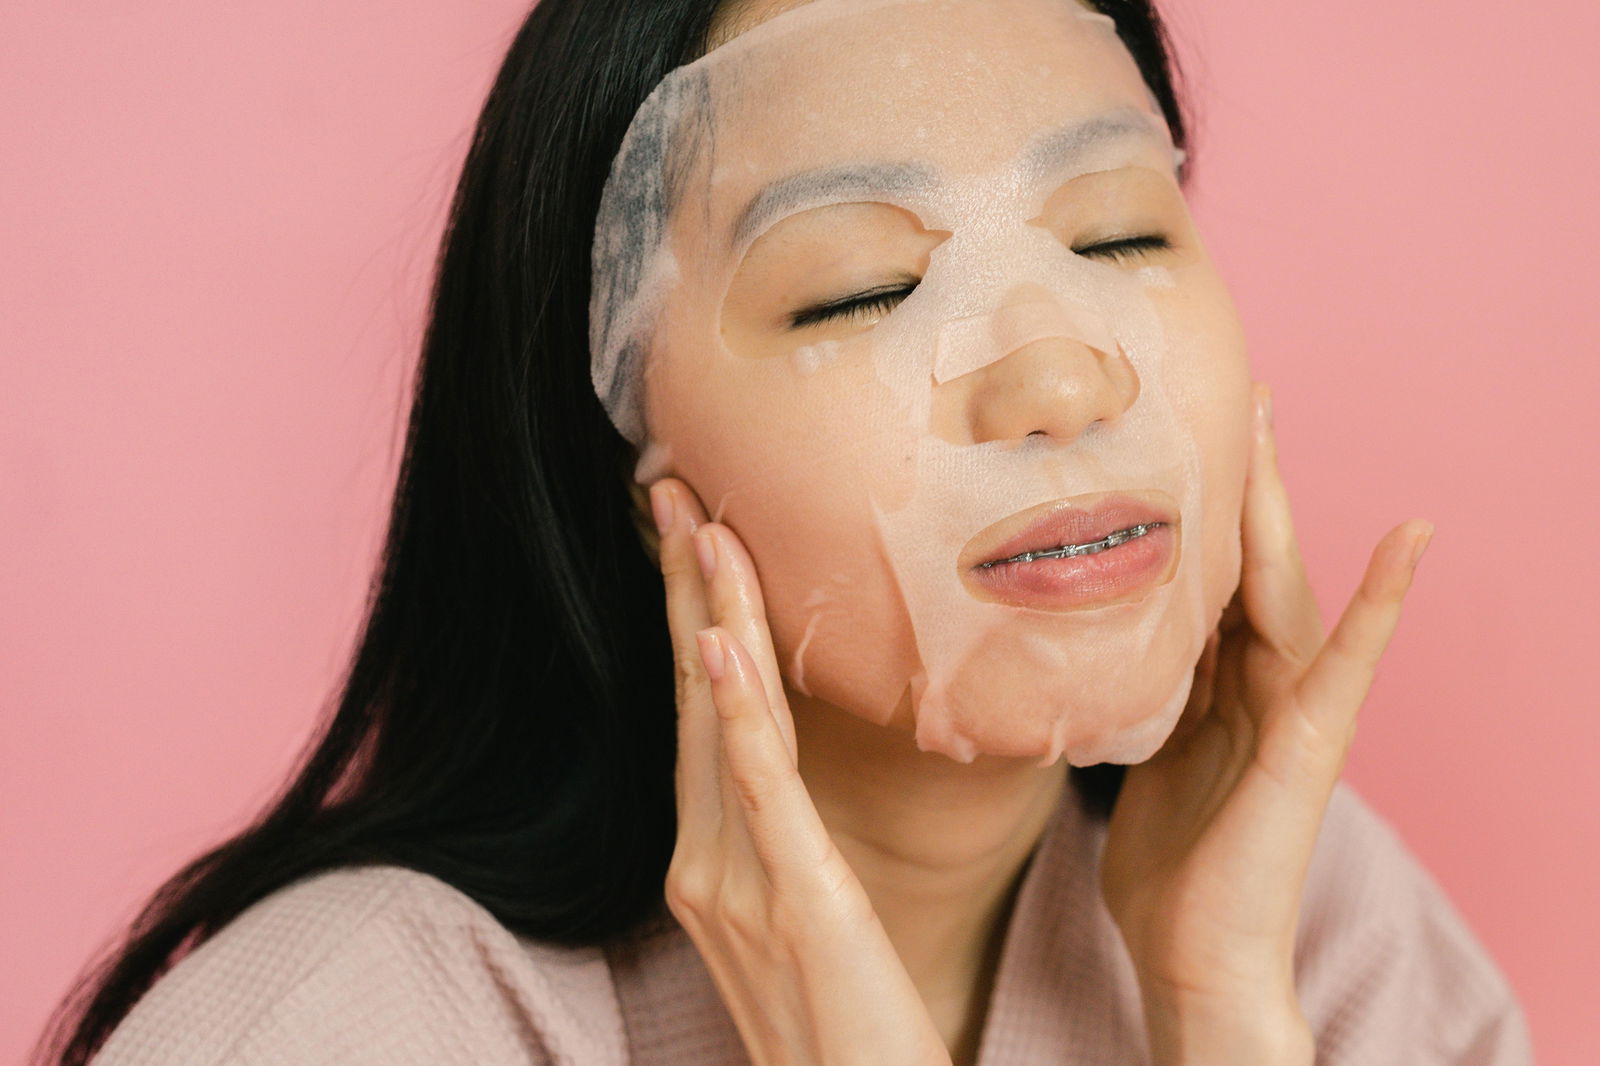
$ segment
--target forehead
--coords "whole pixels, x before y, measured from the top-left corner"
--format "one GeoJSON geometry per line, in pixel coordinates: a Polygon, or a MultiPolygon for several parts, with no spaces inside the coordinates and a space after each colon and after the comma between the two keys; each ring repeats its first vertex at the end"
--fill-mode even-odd
{"type": "MultiPolygon", "coordinates": [[[[730,249],[746,245],[771,221],[808,204],[877,200],[916,204],[937,197],[949,183],[941,168],[926,160],[897,162],[843,162],[808,167],[768,181],[742,203],[728,228],[730,249]]],[[[1066,121],[1038,132],[1012,161],[1003,179],[1021,188],[1034,188],[1047,178],[1091,157],[1096,149],[1111,145],[1134,145],[1148,153],[1163,143],[1142,113],[1127,107],[1066,121]]]]}
{"type": "Polygon", "coordinates": [[[1090,13],[1073,0],[817,0],[778,14],[695,61],[678,73],[694,71],[703,82],[710,126],[718,137],[737,138],[744,153],[766,148],[778,154],[815,150],[823,137],[843,151],[897,147],[918,152],[959,144],[973,157],[988,149],[1016,148],[1034,130],[1067,117],[1082,117],[1099,106],[1140,105],[1159,118],[1160,111],[1108,17],[1090,13]]]}
{"type": "Polygon", "coordinates": [[[1076,0],[816,0],[778,12],[676,72],[698,85],[693,112],[674,125],[693,142],[694,182],[704,192],[703,206],[737,242],[776,207],[828,185],[841,194],[922,190],[952,178],[1001,172],[1022,183],[1047,176],[1050,167],[1108,137],[1144,138],[1155,166],[1171,153],[1162,113],[1108,18],[1088,13],[1076,0]]]}

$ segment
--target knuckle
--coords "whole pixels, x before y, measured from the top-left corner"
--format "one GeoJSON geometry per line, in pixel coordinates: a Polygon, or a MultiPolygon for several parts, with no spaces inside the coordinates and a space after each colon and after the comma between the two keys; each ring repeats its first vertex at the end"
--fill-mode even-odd
{"type": "Polygon", "coordinates": [[[669,868],[664,884],[664,897],[673,914],[681,920],[688,918],[699,919],[710,913],[717,891],[714,882],[697,867],[674,862],[669,868]]]}
{"type": "Polygon", "coordinates": [[[742,807],[748,812],[755,813],[763,810],[769,799],[782,784],[777,775],[763,768],[749,767],[738,768],[731,776],[733,787],[742,807]]]}
{"type": "Polygon", "coordinates": [[[684,696],[698,687],[704,677],[703,668],[698,661],[698,652],[691,655],[688,649],[680,648],[675,658],[675,685],[681,702],[684,696]]]}
{"type": "Polygon", "coordinates": [[[1286,737],[1279,734],[1258,747],[1253,754],[1253,760],[1257,767],[1286,791],[1305,792],[1316,776],[1315,768],[1321,760],[1317,757],[1317,741],[1302,735],[1286,737]]]}
{"type": "Polygon", "coordinates": [[[681,543],[673,550],[663,550],[660,557],[660,567],[668,586],[692,578],[698,579],[699,575],[698,563],[691,551],[683,550],[681,543]]]}
{"type": "Polygon", "coordinates": [[[770,819],[763,817],[749,817],[747,821],[747,828],[753,846],[761,862],[768,880],[776,884],[789,882],[797,873],[803,876],[813,872],[803,868],[796,858],[796,844],[790,832],[772,824],[770,819]]]}
{"type": "Polygon", "coordinates": [[[1315,660],[1322,650],[1321,642],[1313,646],[1301,636],[1288,637],[1290,638],[1272,637],[1266,638],[1266,643],[1289,671],[1296,675],[1304,673],[1315,660]]]}
{"type": "Polygon", "coordinates": [[[692,902],[707,899],[715,894],[718,882],[714,862],[708,861],[703,847],[693,846],[680,838],[670,860],[665,879],[666,890],[692,902]]]}
{"type": "Polygon", "coordinates": [[[1352,669],[1363,675],[1370,677],[1375,672],[1384,650],[1380,647],[1374,647],[1351,637],[1347,637],[1337,641],[1335,648],[1338,655],[1347,662],[1352,669]]]}

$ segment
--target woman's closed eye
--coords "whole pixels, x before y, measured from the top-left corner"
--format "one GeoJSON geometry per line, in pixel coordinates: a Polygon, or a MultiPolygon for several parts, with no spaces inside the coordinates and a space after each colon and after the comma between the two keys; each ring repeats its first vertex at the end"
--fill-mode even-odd
{"type": "MultiPolygon", "coordinates": [[[[916,287],[916,283],[882,287],[856,294],[845,299],[816,306],[791,314],[789,328],[798,329],[828,321],[849,319],[867,316],[875,312],[886,312],[908,296],[916,287]]],[[[1071,249],[1075,254],[1121,261],[1144,257],[1153,252],[1171,248],[1171,242],[1162,234],[1144,234],[1104,241],[1071,249]]]]}
{"type": "Polygon", "coordinates": [[[816,306],[790,315],[790,328],[797,329],[827,321],[860,317],[879,311],[887,311],[916,289],[916,283],[882,287],[856,294],[846,299],[816,306]]]}
{"type": "Polygon", "coordinates": [[[1144,234],[1103,241],[1083,247],[1075,247],[1071,250],[1076,254],[1084,256],[1101,256],[1116,260],[1124,260],[1146,256],[1152,252],[1169,249],[1172,244],[1164,234],[1144,234]]]}

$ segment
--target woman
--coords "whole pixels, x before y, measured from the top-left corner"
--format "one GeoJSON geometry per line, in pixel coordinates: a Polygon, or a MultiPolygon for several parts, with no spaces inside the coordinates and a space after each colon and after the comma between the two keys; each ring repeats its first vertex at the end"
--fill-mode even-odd
{"type": "Polygon", "coordinates": [[[1304,576],[1231,308],[1177,195],[1185,133],[1158,20],[1144,4],[1107,4],[1101,17],[1043,0],[682,4],[541,2],[517,37],[483,114],[451,214],[382,582],[337,714],[291,787],[257,824],[169,881],[87,995],[57,1060],[109,1062],[613,1061],[1154,1062],[1528,1062],[1521,1014],[1505,982],[1395,839],[1336,781],[1357,713],[1430,527],[1407,521],[1380,540],[1359,591],[1325,640],[1304,576]],[[717,255],[695,256],[755,184],[802,156],[914,136],[925,110],[944,193],[792,203],[717,255]],[[1150,521],[1072,534],[1059,548],[1021,543],[1041,516],[1110,511],[965,506],[1003,503],[1038,470],[1069,474],[1084,456],[1111,473],[1143,468],[1150,521]],[[1014,155],[1059,119],[1082,131],[1104,114],[1154,118],[1111,164],[1035,172],[993,245],[972,238],[1014,155]],[[855,252],[867,272],[886,273],[891,248],[905,278],[790,306],[855,252]],[[942,547],[923,533],[964,534],[961,579],[917,565],[942,547]],[[753,165],[750,186],[708,181],[706,143],[753,165]],[[970,454],[1011,466],[979,481],[935,476],[970,454]],[[654,91],[693,66],[714,107],[654,91]],[[631,175],[666,171],[672,196],[630,200],[631,175]],[[628,163],[658,117],[668,143],[641,168],[628,163]],[[934,359],[930,373],[905,374],[896,353],[934,359]]]}

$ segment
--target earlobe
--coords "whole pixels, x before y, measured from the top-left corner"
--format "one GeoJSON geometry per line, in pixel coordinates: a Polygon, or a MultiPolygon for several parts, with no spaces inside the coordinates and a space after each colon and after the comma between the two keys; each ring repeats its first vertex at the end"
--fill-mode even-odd
{"type": "Polygon", "coordinates": [[[629,477],[627,486],[631,502],[631,516],[645,553],[653,561],[659,561],[660,542],[652,511],[647,487],[629,477]]]}

